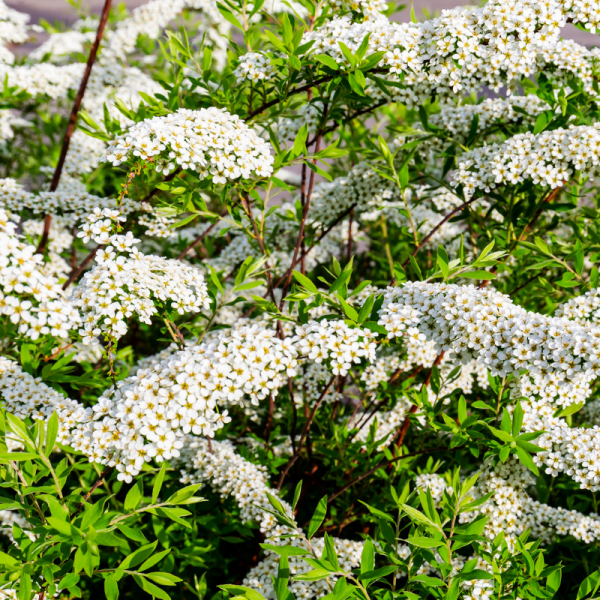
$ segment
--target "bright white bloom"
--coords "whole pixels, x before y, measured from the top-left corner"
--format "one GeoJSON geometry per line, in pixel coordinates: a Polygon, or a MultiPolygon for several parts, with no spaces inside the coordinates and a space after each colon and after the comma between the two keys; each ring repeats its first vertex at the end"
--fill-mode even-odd
{"type": "Polygon", "coordinates": [[[0,394],[6,411],[22,419],[30,418],[34,420],[42,420],[47,422],[51,415],[56,411],[59,421],[59,429],[57,442],[66,445],[71,445],[72,441],[71,432],[77,426],[91,420],[93,413],[92,408],[85,408],[79,403],[64,396],[52,388],[43,383],[41,379],[33,377],[22,369],[17,363],[6,358],[0,356],[0,394]]]}
{"type": "Polygon", "coordinates": [[[79,314],[72,304],[66,301],[57,279],[50,274],[45,274],[45,266],[42,255],[36,254],[35,247],[24,242],[16,233],[16,227],[4,210],[0,208],[0,314],[6,315],[12,324],[18,325],[20,333],[34,340],[47,335],[63,338],[67,338],[70,330],[77,326],[80,321],[79,314]]]}
{"type": "Polygon", "coordinates": [[[73,446],[87,454],[90,460],[117,467],[119,478],[129,481],[140,472],[143,463],[154,458],[158,461],[178,456],[183,445],[182,436],[189,434],[211,436],[231,419],[224,407],[244,404],[247,397],[254,405],[270,396],[275,397],[287,378],[295,376],[297,351],[289,340],[280,341],[273,332],[255,325],[221,334],[216,342],[200,344],[175,353],[146,369],[138,370],[134,375],[107,391],[94,408],[96,421],[74,433],[73,446]]]}
{"type": "Polygon", "coordinates": [[[455,183],[463,185],[469,194],[478,189],[488,191],[499,185],[509,184],[514,185],[529,179],[535,184],[549,186],[554,189],[562,186],[574,176],[596,178],[600,173],[600,123],[589,126],[572,126],[567,129],[560,128],[535,135],[531,133],[518,134],[510,138],[506,142],[475,149],[463,155],[458,164],[458,171],[455,175],[455,183]]]}
{"type": "Polygon", "coordinates": [[[85,241],[91,239],[100,244],[107,244],[95,254],[97,266],[85,274],[73,291],[71,297],[74,305],[80,307],[84,316],[84,328],[80,330],[84,344],[93,343],[95,338],[102,334],[114,339],[122,337],[127,331],[126,320],[135,314],[142,322],[151,324],[153,316],[163,309],[175,310],[182,315],[188,312],[197,312],[210,306],[203,274],[196,268],[176,260],[141,254],[134,245],[138,242],[130,232],[126,235],[113,235],[113,223],[124,220],[119,211],[96,208],[94,212],[86,218],[86,223],[78,235],[85,241]]]}
{"type": "Polygon", "coordinates": [[[272,172],[273,157],[268,143],[261,138],[236,115],[231,115],[226,110],[211,108],[197,110],[179,109],[176,113],[163,117],[154,117],[138,123],[112,142],[103,158],[115,166],[129,160],[155,160],[156,170],[169,173],[176,166],[197,171],[203,179],[208,178],[217,184],[244,178],[269,176],[272,172]]]}

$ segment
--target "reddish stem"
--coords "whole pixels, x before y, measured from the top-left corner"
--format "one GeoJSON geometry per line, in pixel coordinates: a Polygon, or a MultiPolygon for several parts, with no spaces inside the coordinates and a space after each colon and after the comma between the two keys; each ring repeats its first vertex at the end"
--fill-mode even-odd
{"type": "MultiPolygon", "coordinates": [[[[97,31],[95,40],[91,48],[82,80],[70,113],[68,125],[64,136],[60,155],[50,186],[50,191],[55,192],[58,187],[72,136],[75,130],[78,115],[100,44],[111,8],[112,0],[105,0],[105,2],[97,31]]],[[[35,253],[44,254],[48,241],[52,218],[50,214],[46,214],[44,220],[44,227],[41,239],[37,249],[35,253]]]]}

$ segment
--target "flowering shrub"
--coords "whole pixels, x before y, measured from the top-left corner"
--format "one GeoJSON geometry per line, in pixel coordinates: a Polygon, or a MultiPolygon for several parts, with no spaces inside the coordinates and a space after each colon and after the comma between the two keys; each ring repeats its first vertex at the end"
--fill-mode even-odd
{"type": "Polygon", "coordinates": [[[600,191],[594,179],[600,171],[600,53],[561,37],[568,23],[595,34],[600,24],[600,4],[593,0],[492,0],[401,23],[392,19],[397,7],[380,0],[270,1],[152,0],[129,13],[106,2],[101,16],[83,16],[69,28],[45,25],[47,38],[28,53],[39,27],[0,1],[0,351],[0,593],[10,599],[133,598],[220,600],[534,600],[598,598],[600,588],[600,382],[600,191]]]}

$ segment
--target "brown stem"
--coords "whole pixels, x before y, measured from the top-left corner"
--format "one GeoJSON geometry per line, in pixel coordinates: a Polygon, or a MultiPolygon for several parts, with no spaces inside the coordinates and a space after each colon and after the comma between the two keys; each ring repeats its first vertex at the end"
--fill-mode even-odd
{"type": "MultiPolygon", "coordinates": [[[[301,93],[306,92],[313,87],[320,85],[322,83],[326,83],[339,76],[336,74],[331,76],[324,76],[300,87],[292,89],[284,98],[277,98],[265,103],[253,111],[249,113],[245,120],[249,120],[269,108],[278,104],[292,96],[301,93]]],[[[366,74],[373,73],[373,74],[378,73],[387,72],[389,69],[381,68],[376,68],[364,73],[366,74]]]]}
{"type": "MultiPolygon", "coordinates": [[[[70,143],[71,138],[74,132],[79,112],[93,66],[109,15],[112,2],[112,0],[105,0],[105,2],[97,31],[95,40],[91,48],[84,74],[82,79],[70,113],[68,125],[64,136],[60,155],[50,186],[50,191],[55,193],[59,184],[70,143]]],[[[44,227],[41,239],[37,249],[35,253],[44,254],[48,241],[52,217],[46,213],[44,221],[44,227]]]]}
{"type": "MultiPolygon", "coordinates": [[[[298,261],[298,256],[302,243],[307,218],[310,207],[311,198],[314,187],[315,177],[315,172],[311,170],[308,189],[306,196],[301,224],[300,225],[297,241],[295,245],[293,257],[291,265],[295,265],[298,261]]],[[[293,270],[293,266],[291,266],[288,271],[286,281],[283,288],[280,306],[280,310],[282,309],[284,300],[291,281],[293,270]]],[[[315,149],[315,153],[319,152],[322,139],[322,135],[319,134],[316,141],[315,149]]],[[[317,160],[313,159],[311,164],[315,165],[317,160]]],[[[324,120],[326,117],[324,111],[324,120]]]]}
{"type": "Polygon", "coordinates": [[[100,474],[98,479],[89,490],[84,497],[82,501],[78,506],[74,513],[73,512],[72,518],[81,511],[93,493],[104,481],[107,475],[112,471],[114,467],[106,467],[100,474]]]}
{"type": "MultiPolygon", "coordinates": [[[[327,503],[329,504],[338,497],[350,488],[375,472],[380,469],[387,467],[400,460],[438,451],[449,450],[445,447],[435,447],[435,448],[424,450],[402,455],[380,463],[348,483],[337,492],[328,498],[327,503]]],[[[458,449],[456,448],[452,450],[458,449]]]]}
{"type": "MultiPolygon", "coordinates": [[[[456,214],[465,208],[478,199],[479,198],[473,198],[454,209],[449,213],[422,239],[420,243],[415,249],[412,253],[413,258],[442,226],[456,214]]],[[[403,269],[407,266],[411,259],[407,259],[403,264],[403,269]]]]}
{"type": "MultiPolygon", "coordinates": [[[[218,220],[213,223],[202,233],[197,237],[178,255],[177,260],[182,260],[189,252],[191,250],[202,242],[205,237],[214,229],[218,222],[218,220]]],[[[226,211],[219,216],[225,216],[226,211]]]]}
{"type": "Polygon", "coordinates": [[[286,465],[280,477],[278,484],[277,489],[280,490],[287,474],[300,455],[304,442],[309,433],[316,413],[324,398],[335,381],[337,376],[334,375],[323,390],[320,396],[314,405],[312,410],[304,427],[296,450],[286,465]]]}
{"type": "Polygon", "coordinates": [[[296,442],[295,442],[297,423],[297,409],[294,396],[293,389],[293,385],[292,378],[288,376],[288,387],[290,399],[292,407],[293,414],[292,423],[290,434],[291,444],[293,453],[296,453],[296,442]]]}
{"type": "Polygon", "coordinates": [[[88,265],[92,261],[99,250],[105,246],[103,245],[99,245],[90,251],[90,252],[80,264],[72,271],[67,280],[63,285],[61,289],[65,290],[74,282],[88,265]]]}
{"type": "Polygon", "coordinates": [[[269,402],[267,420],[263,437],[266,441],[267,445],[269,444],[270,437],[274,411],[274,404],[273,395],[269,393],[269,402]]]}
{"type": "MultiPolygon", "coordinates": [[[[413,404],[408,414],[405,418],[401,427],[396,437],[395,444],[399,449],[402,445],[410,424],[410,415],[415,413],[417,410],[417,405],[413,404]]],[[[425,380],[422,385],[421,390],[422,390],[428,387],[430,383],[434,368],[438,367],[444,356],[445,352],[443,350],[436,358],[431,369],[429,371],[425,380]]]]}
{"type": "Polygon", "coordinates": [[[354,212],[354,207],[350,212],[349,218],[348,231],[347,253],[346,260],[348,264],[352,256],[352,246],[353,242],[352,235],[352,231],[354,212]]]}

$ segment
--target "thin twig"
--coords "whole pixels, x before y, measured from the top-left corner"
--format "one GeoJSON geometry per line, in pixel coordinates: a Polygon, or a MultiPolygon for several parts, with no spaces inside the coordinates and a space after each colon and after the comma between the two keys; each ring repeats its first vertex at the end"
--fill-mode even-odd
{"type": "MultiPolygon", "coordinates": [[[[435,447],[435,448],[423,450],[399,456],[383,462],[370,469],[358,477],[351,481],[334,494],[327,499],[327,503],[329,504],[338,497],[350,488],[375,472],[380,469],[387,467],[400,460],[414,457],[425,454],[443,450],[447,452],[448,448],[444,447],[435,447]]],[[[458,449],[457,447],[452,450],[458,449]]]]}
{"type": "Polygon", "coordinates": [[[104,482],[106,475],[112,471],[114,467],[106,467],[100,474],[98,479],[89,490],[84,497],[82,501],[78,506],[72,516],[73,517],[82,510],[85,505],[95,490],[104,482]]]}
{"type": "Polygon", "coordinates": [[[67,280],[63,285],[61,289],[65,290],[72,284],[94,258],[99,250],[105,246],[103,245],[99,245],[92,249],[89,253],[81,263],[72,271],[67,280]]]}
{"type": "MultiPolygon", "coordinates": [[[[457,213],[465,208],[478,199],[479,198],[473,198],[454,209],[449,213],[422,239],[420,243],[415,249],[412,253],[413,258],[443,225],[453,217],[457,213]]],[[[408,264],[410,262],[410,258],[403,263],[402,267],[405,268],[408,264]]]]}
{"type": "MultiPolygon", "coordinates": [[[[218,220],[213,223],[202,233],[197,237],[178,255],[177,260],[182,260],[189,252],[191,250],[196,246],[200,244],[207,235],[214,229],[218,222],[218,220]]],[[[224,216],[225,213],[219,216],[224,216]]]]}
{"type": "MultiPolygon", "coordinates": [[[[410,424],[410,415],[415,413],[418,408],[416,404],[413,404],[400,429],[396,437],[395,444],[399,449],[402,445],[410,424]]],[[[440,365],[445,353],[443,350],[436,358],[432,366],[428,373],[426,378],[422,385],[421,391],[429,386],[434,369],[440,365]]]]}
{"type": "MultiPolygon", "coordinates": [[[[298,256],[302,243],[307,218],[310,207],[311,198],[314,187],[315,177],[315,172],[311,170],[308,189],[303,210],[302,220],[300,226],[297,241],[295,245],[293,257],[291,264],[294,265],[298,262],[298,256]]],[[[293,271],[293,266],[288,271],[287,278],[283,287],[280,306],[280,310],[282,309],[284,300],[288,289],[290,285],[293,271]]],[[[315,153],[319,152],[322,139],[322,135],[320,132],[317,137],[315,148],[315,153]]],[[[313,159],[312,164],[316,165],[317,160],[313,159]]],[[[325,111],[324,112],[324,119],[326,118],[325,111]]]]}
{"type": "Polygon", "coordinates": [[[334,375],[325,387],[317,401],[314,405],[306,423],[304,427],[296,450],[286,465],[280,477],[277,489],[280,490],[287,474],[300,455],[304,442],[309,433],[316,413],[324,398],[335,381],[338,376],[334,375]]]}
{"type": "MultiPolygon", "coordinates": [[[[97,31],[95,40],[91,48],[85,70],[76,96],[71,111],[66,131],[64,136],[60,155],[50,186],[50,192],[55,192],[58,187],[69,148],[71,138],[74,133],[78,116],[89,79],[97,54],[111,8],[112,0],[105,0],[105,2],[97,31]]],[[[44,227],[41,239],[37,249],[35,253],[44,254],[48,241],[52,218],[50,214],[45,214],[44,227]]]]}

